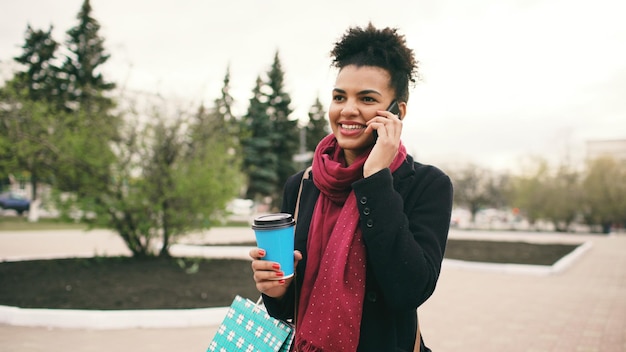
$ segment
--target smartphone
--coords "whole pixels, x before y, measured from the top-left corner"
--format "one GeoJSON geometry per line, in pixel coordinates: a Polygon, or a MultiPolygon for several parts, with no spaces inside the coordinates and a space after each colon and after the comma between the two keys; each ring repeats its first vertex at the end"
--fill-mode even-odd
{"type": "MultiPolygon", "coordinates": [[[[400,120],[400,112],[397,100],[393,100],[392,102],[387,109],[387,111],[391,112],[396,115],[397,115],[400,120]]],[[[375,140],[378,138],[378,134],[376,130],[373,131],[374,138],[375,140]]]]}
{"type": "Polygon", "coordinates": [[[397,100],[394,100],[387,109],[387,111],[391,112],[396,115],[400,118],[400,112],[397,100]]]}

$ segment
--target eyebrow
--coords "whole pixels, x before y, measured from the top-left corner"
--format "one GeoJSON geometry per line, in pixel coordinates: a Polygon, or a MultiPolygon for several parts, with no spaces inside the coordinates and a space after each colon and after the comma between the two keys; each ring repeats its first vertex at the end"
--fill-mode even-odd
{"type": "MultiPolygon", "coordinates": [[[[382,96],[382,94],[376,90],[372,89],[367,89],[360,91],[356,94],[359,95],[361,95],[374,94],[382,96]]],[[[338,88],[334,88],[333,91],[342,94],[346,94],[346,91],[342,89],[338,88]]]]}

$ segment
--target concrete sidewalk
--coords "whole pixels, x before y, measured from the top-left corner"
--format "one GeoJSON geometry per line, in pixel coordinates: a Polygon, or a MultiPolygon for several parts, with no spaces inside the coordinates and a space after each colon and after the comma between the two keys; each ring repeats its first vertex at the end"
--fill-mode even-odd
{"type": "MultiPolygon", "coordinates": [[[[420,323],[426,343],[436,352],[457,351],[484,351],[491,352],[512,351],[626,351],[626,235],[602,236],[466,231],[451,231],[450,238],[479,237],[550,242],[593,242],[592,248],[558,274],[542,275],[479,270],[448,265],[444,264],[438,287],[432,298],[420,308],[420,323]]],[[[205,351],[215,331],[216,326],[177,328],[102,330],[90,329],[65,329],[0,325],[0,351],[205,351]]],[[[0,233],[0,258],[13,259],[32,257],[53,257],[69,255],[125,254],[125,247],[116,235],[106,231],[83,233],[76,231],[0,233]]],[[[250,229],[217,229],[191,237],[191,242],[229,242],[250,240],[253,235],[250,229]]]]}

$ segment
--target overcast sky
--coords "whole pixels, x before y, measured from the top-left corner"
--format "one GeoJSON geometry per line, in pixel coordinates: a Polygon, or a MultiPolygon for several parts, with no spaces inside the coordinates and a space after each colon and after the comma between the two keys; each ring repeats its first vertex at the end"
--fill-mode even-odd
{"type": "MultiPolygon", "coordinates": [[[[211,103],[219,94],[226,68],[230,64],[232,93],[237,103],[235,113],[244,114],[257,76],[267,72],[278,49],[286,76],[286,90],[291,95],[294,117],[304,118],[318,95],[327,107],[335,73],[330,68],[329,50],[349,25],[366,25],[370,20],[377,26],[399,27],[421,63],[422,81],[412,91],[402,137],[410,152],[420,160],[442,166],[470,162],[491,168],[518,171],[522,159],[540,154],[556,161],[569,155],[574,160],[582,159],[586,140],[626,138],[626,7],[621,0],[489,0],[349,1],[323,0],[302,2],[290,0],[179,0],[92,0],[93,16],[100,22],[107,51],[113,56],[102,69],[106,77],[129,90],[159,94],[178,101],[211,103]]],[[[66,31],[77,23],[75,19],[83,0],[0,0],[0,74],[6,78],[11,58],[20,54],[27,23],[39,30],[54,25],[53,35],[57,41],[66,41],[66,31]]]]}

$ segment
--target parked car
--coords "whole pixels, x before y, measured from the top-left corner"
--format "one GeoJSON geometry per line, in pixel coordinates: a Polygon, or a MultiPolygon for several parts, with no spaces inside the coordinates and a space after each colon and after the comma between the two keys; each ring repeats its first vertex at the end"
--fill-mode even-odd
{"type": "Polygon", "coordinates": [[[16,211],[20,216],[26,211],[30,210],[30,201],[23,196],[17,193],[13,192],[7,192],[0,194],[0,207],[3,209],[11,209],[16,211]]]}

